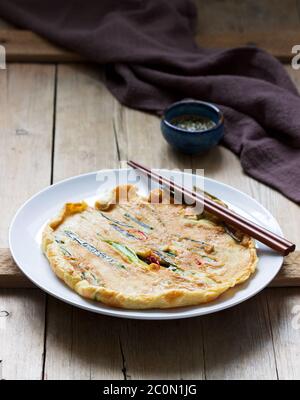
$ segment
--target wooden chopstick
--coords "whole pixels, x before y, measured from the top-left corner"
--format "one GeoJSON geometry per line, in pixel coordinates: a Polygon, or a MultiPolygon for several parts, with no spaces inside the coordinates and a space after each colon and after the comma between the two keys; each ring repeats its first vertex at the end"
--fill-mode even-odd
{"type": "Polygon", "coordinates": [[[264,228],[226,208],[203,196],[198,193],[191,191],[169,180],[144,166],[133,161],[128,161],[128,165],[139,170],[144,173],[150,178],[163,185],[174,193],[178,192],[185,196],[188,199],[203,205],[205,210],[218,217],[224,222],[225,222],[263,243],[274,250],[284,255],[286,255],[295,250],[295,245],[289,241],[264,228]]]}
{"type": "MultiPolygon", "coordinates": [[[[211,205],[212,207],[217,208],[222,211],[223,210],[224,212],[225,207],[224,207],[210,199],[196,192],[193,192],[186,188],[183,188],[179,186],[174,182],[174,186],[179,189],[181,188],[183,190],[187,193],[196,198],[199,199],[202,204],[205,202],[211,205]]],[[[226,209],[226,213],[236,219],[250,226],[259,231],[264,233],[267,230],[262,227],[232,211],[230,209],[226,209]]],[[[286,245],[286,246],[290,246],[293,244],[290,242],[286,239],[281,237],[270,231],[267,231],[269,236],[278,241],[286,245]]],[[[154,171],[151,173],[157,177],[159,177],[158,173],[157,175],[154,171]]]]}

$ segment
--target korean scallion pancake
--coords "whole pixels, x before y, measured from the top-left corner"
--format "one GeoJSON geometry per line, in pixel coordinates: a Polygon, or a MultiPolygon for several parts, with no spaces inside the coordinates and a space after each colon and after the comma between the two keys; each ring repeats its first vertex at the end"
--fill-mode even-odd
{"type": "Polygon", "coordinates": [[[80,295],[112,306],[132,309],[167,308],[201,304],[214,300],[228,289],[247,280],[254,271],[257,263],[257,258],[254,242],[250,237],[224,224],[205,212],[197,214],[194,208],[183,205],[169,204],[162,199],[162,193],[158,191],[151,192],[151,200],[138,195],[134,186],[118,186],[113,190],[111,198],[104,202],[98,201],[92,208],[84,202],[66,204],[58,217],[51,221],[44,230],[42,244],[43,250],[55,274],[80,295]],[[112,199],[117,199],[121,190],[127,194],[126,199],[113,204],[112,199]]]}

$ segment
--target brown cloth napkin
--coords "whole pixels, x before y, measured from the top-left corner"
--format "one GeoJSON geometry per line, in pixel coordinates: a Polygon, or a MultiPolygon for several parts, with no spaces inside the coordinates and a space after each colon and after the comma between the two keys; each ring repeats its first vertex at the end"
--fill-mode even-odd
{"type": "Polygon", "coordinates": [[[0,16],[24,28],[30,29],[61,45],[78,52],[87,58],[105,66],[107,86],[120,102],[130,107],[155,112],[161,111],[172,102],[187,97],[213,102],[220,106],[225,114],[226,123],[223,144],[239,156],[244,170],[248,174],[280,191],[293,201],[300,203],[300,96],[281,64],[267,53],[254,47],[244,47],[227,50],[210,50],[197,47],[194,40],[193,26],[196,19],[196,8],[191,0],[81,0],[0,0],[0,16]]]}

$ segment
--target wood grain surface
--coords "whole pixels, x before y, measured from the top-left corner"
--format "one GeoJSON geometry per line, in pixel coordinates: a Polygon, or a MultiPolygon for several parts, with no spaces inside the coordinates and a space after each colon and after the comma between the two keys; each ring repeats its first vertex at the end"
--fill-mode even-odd
{"type": "MultiPolygon", "coordinates": [[[[300,0],[285,0],[284,6],[281,0],[266,0],[262,2],[247,0],[243,1],[229,0],[224,1],[212,0],[208,2],[203,0],[195,0],[198,10],[198,18],[195,36],[199,46],[211,48],[227,48],[251,45],[260,47],[286,63],[292,58],[291,50],[300,36],[299,12],[300,8],[300,0]]],[[[58,46],[32,32],[16,28],[5,21],[0,21],[0,44],[5,45],[8,62],[85,62],[84,58],[69,50],[58,46]]]]}
{"type": "MultiPolygon", "coordinates": [[[[53,182],[78,174],[105,168],[118,166],[118,159],[112,117],[116,101],[100,81],[99,71],[85,66],[58,65],[57,81],[55,138],[53,176],[53,182]]],[[[98,315],[94,315],[63,304],[49,297],[47,313],[45,379],[122,379],[122,357],[118,332],[119,321],[98,315]],[[62,349],[68,349],[66,358],[66,352],[62,349]]]]}
{"type": "Polygon", "coordinates": [[[1,289],[0,294],[0,379],[23,379],[27,380],[36,379],[42,379],[43,375],[44,341],[45,327],[45,294],[36,289],[30,289],[14,291],[7,289],[1,289]]]}
{"type": "MultiPolygon", "coordinates": [[[[8,249],[0,249],[0,288],[29,288],[36,287],[26,277],[21,271],[15,263],[8,249]]],[[[300,286],[300,251],[293,252],[286,257],[284,259],[283,265],[280,271],[269,286],[274,287],[296,287],[300,286]]]]}
{"type": "MultiPolygon", "coordinates": [[[[51,152],[52,144],[55,67],[48,65],[25,65],[13,64],[8,69],[0,71],[0,102],[1,106],[0,121],[1,130],[0,139],[0,169],[1,215],[0,248],[6,248],[8,244],[7,237],[9,223],[15,211],[26,199],[37,191],[50,184],[51,168],[51,152]]],[[[2,289],[0,295],[0,358],[1,362],[0,371],[3,379],[41,379],[43,374],[44,330],[45,312],[45,295],[37,290],[23,290],[13,291],[2,289]]],[[[1,269],[10,283],[18,281],[28,285],[23,276],[17,273],[12,276],[9,272],[12,265],[10,257],[7,252],[0,250],[1,269]]]]}
{"type": "MultiPolygon", "coordinates": [[[[297,332],[290,332],[292,321],[289,314],[300,299],[299,289],[294,289],[293,301],[280,289],[270,289],[239,306],[218,314],[186,321],[171,321],[157,322],[117,320],[79,310],[50,297],[45,304],[45,296],[38,290],[27,290],[0,289],[0,309],[16,315],[15,307],[22,310],[24,296],[31,299],[26,309],[36,322],[31,324],[33,332],[26,331],[24,342],[18,344],[17,319],[11,330],[6,327],[2,337],[20,352],[20,345],[24,350],[38,336],[40,344],[45,337],[43,352],[40,345],[36,350],[44,362],[44,368],[23,371],[18,368],[17,355],[9,357],[6,348],[0,344],[0,357],[3,361],[3,377],[11,377],[16,373],[21,376],[49,379],[76,378],[91,379],[112,377],[124,379],[143,378],[188,378],[211,379],[215,378],[284,379],[290,376],[285,368],[288,363],[294,367],[291,376],[296,376],[300,356],[296,351],[291,359],[290,353],[300,342],[297,332]],[[279,294],[276,298],[284,311],[278,317],[272,298],[277,290],[279,294]],[[293,345],[282,345],[283,340],[292,338],[293,345]],[[4,303],[5,296],[11,300],[4,303]],[[161,365],[167,366],[162,371],[161,365]],[[179,339],[185,337],[184,343],[179,339]]],[[[161,137],[158,118],[120,106],[101,84],[97,69],[88,66],[58,65],[53,86],[54,128],[55,133],[52,176],[54,181],[76,174],[105,167],[116,167],[129,157],[156,167],[205,168],[206,175],[229,183],[260,199],[282,223],[285,235],[299,244],[299,224],[286,223],[284,216],[288,207],[292,220],[297,220],[299,209],[291,207],[292,203],[274,191],[244,175],[237,159],[232,153],[221,147],[201,158],[182,156],[171,150],[161,137]]],[[[6,265],[13,267],[7,251],[0,251],[6,265]]],[[[23,75],[27,73],[25,64],[19,73],[23,75]]],[[[24,96],[30,91],[31,87],[24,89],[24,96]]]]}
{"type": "Polygon", "coordinates": [[[1,214],[0,248],[5,248],[9,245],[7,232],[10,221],[18,207],[30,196],[50,183],[53,110],[54,70],[54,66],[13,64],[8,69],[0,71],[0,102],[2,111],[0,115],[1,134],[0,139],[0,177],[1,209],[6,211],[1,214]]]}
{"type": "Polygon", "coordinates": [[[67,50],[52,43],[38,35],[30,31],[19,29],[0,29],[0,44],[4,46],[6,51],[6,56],[7,62],[81,62],[85,60],[75,53],[67,50]]]}
{"type": "MultiPolygon", "coordinates": [[[[239,341],[231,341],[230,352],[235,355],[227,360],[228,370],[224,373],[223,355],[228,353],[229,348],[222,323],[224,315],[220,318],[216,315],[206,318],[198,318],[187,322],[170,321],[146,323],[142,322],[126,321],[126,335],[122,336],[123,351],[126,361],[126,374],[132,378],[142,378],[147,379],[161,376],[165,378],[182,378],[188,376],[199,379],[210,379],[214,377],[222,378],[235,375],[235,370],[239,371],[237,378],[251,377],[253,379],[276,377],[275,359],[270,334],[265,332],[265,328],[269,323],[267,313],[258,311],[260,316],[259,320],[254,324],[250,316],[253,309],[260,310],[262,302],[265,310],[267,306],[265,297],[258,297],[243,305],[243,311],[228,312],[228,327],[226,331],[227,335],[233,335],[233,329],[243,327],[236,333],[253,337],[258,341],[243,342],[245,352],[241,354],[239,341]],[[216,331],[216,336],[212,335],[208,323],[213,323],[220,327],[216,331]],[[261,365],[259,369],[254,367],[254,362],[260,352],[261,365]],[[248,322],[241,322],[241,316],[248,313],[248,322]],[[269,342],[267,347],[263,345],[261,338],[266,337],[269,342]],[[171,367],[161,372],[160,366],[166,364],[171,367]],[[216,368],[217,363],[221,364],[218,372],[212,373],[216,368]],[[183,352],[178,343],[180,337],[186,339],[179,341],[184,348],[183,352]],[[173,338],[173,331],[176,325],[177,337],[173,338]],[[220,341],[217,331],[222,333],[220,341]],[[145,363],[145,359],[149,360],[150,366],[145,363]],[[187,353],[190,358],[186,364],[187,353]],[[150,355],[151,351],[153,355],[151,360],[150,355]],[[171,351],[176,348],[176,353],[171,351]]],[[[163,140],[159,130],[159,120],[147,114],[125,108],[120,106],[117,113],[116,135],[120,151],[120,159],[133,159],[154,167],[171,168],[175,166],[179,168],[205,168],[205,176],[217,177],[219,172],[223,180],[229,183],[232,178],[232,173],[225,177],[219,164],[213,166],[216,153],[212,152],[207,157],[191,158],[174,152],[163,140]],[[151,148],[151,152],[146,150],[151,148]]],[[[228,159],[226,165],[235,165],[236,159],[224,149],[219,148],[218,160],[222,159],[224,151],[228,159]]],[[[237,188],[244,184],[244,175],[237,173],[237,188]]]]}
{"type": "MultiPolygon", "coordinates": [[[[218,33],[199,33],[196,37],[196,41],[200,47],[225,49],[234,47],[249,46],[249,45],[259,47],[267,51],[280,60],[285,62],[289,62],[293,56],[291,50],[295,43],[295,38],[300,36],[300,29],[285,31],[277,30],[273,32],[268,31],[250,32],[226,32],[221,35],[218,33]]],[[[32,32],[23,30],[0,29],[0,44],[4,44],[6,51],[7,62],[59,62],[63,63],[74,62],[86,62],[86,59],[78,54],[53,44],[32,32]]]]}
{"type": "Polygon", "coordinates": [[[275,355],[277,364],[278,375],[280,379],[289,380],[293,379],[298,380],[300,379],[300,296],[299,289],[291,289],[283,288],[281,289],[268,289],[267,294],[270,318],[270,324],[272,331],[275,355]]]}
{"type": "MultiPolygon", "coordinates": [[[[258,199],[278,220],[286,236],[300,246],[299,208],[280,194],[245,175],[237,158],[225,148],[219,146],[204,156],[191,158],[172,151],[160,135],[159,118],[120,106],[107,91],[102,83],[98,68],[81,64],[55,65],[9,64],[7,70],[0,72],[0,100],[1,104],[0,125],[0,185],[1,199],[0,252],[0,278],[16,290],[0,288],[0,379],[132,379],[153,378],[164,379],[177,378],[216,379],[300,379],[300,288],[268,288],[260,294],[238,306],[213,315],[178,321],[139,321],[110,318],[80,310],[44,294],[38,289],[24,289],[28,282],[16,268],[7,249],[7,232],[10,219],[21,203],[34,193],[52,182],[83,172],[120,166],[129,157],[153,167],[205,169],[205,175],[230,184],[258,199]]],[[[204,2],[197,0],[201,12],[197,34],[212,37],[232,32],[241,39],[245,30],[250,32],[275,31],[279,25],[278,33],[297,30],[298,16],[295,8],[298,2],[286,0],[284,8],[279,0],[237,2],[233,0],[204,2]],[[218,4],[219,10],[212,25],[208,18],[210,12],[215,12],[218,4]]],[[[285,265],[272,284],[277,285],[299,285],[298,269],[299,251],[285,259],[285,265]]],[[[300,73],[287,67],[292,79],[300,87],[300,73]]],[[[53,48],[52,61],[57,59],[56,53],[63,50],[53,48]]]]}
{"type": "Polygon", "coordinates": [[[265,293],[264,292],[243,304],[230,310],[226,310],[222,312],[222,316],[212,315],[205,317],[203,323],[204,327],[203,331],[205,343],[206,367],[206,375],[207,379],[245,379],[253,380],[260,379],[277,379],[276,364],[272,334],[269,321],[268,306],[265,293]]]}

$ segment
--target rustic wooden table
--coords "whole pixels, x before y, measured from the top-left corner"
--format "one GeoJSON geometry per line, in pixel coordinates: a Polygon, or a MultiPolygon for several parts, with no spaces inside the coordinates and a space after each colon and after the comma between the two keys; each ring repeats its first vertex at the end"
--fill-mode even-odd
{"type": "MultiPolygon", "coordinates": [[[[300,309],[300,288],[269,288],[244,304],[214,315],[186,320],[157,322],[114,319],[76,309],[47,295],[38,289],[0,289],[0,371],[4,379],[20,378],[24,379],[119,378],[186,378],[213,379],[268,378],[273,379],[300,378],[300,331],[295,313],[300,309]]],[[[260,200],[278,219],[286,235],[300,245],[299,208],[271,189],[244,175],[237,158],[223,147],[218,147],[205,156],[189,157],[174,153],[162,139],[158,118],[122,107],[101,83],[99,69],[84,65],[9,64],[7,69],[0,71],[1,132],[0,137],[0,177],[1,211],[0,248],[7,249],[7,229],[12,215],[22,202],[41,188],[70,176],[103,168],[118,167],[121,161],[131,158],[155,167],[182,168],[204,168],[206,176],[218,179],[242,190],[260,200]]]]}
{"type": "MultiPolygon", "coordinates": [[[[97,315],[74,308],[47,295],[36,288],[12,289],[0,288],[0,379],[120,379],[151,378],[168,379],[175,378],[218,379],[300,379],[300,288],[268,288],[247,302],[218,314],[185,320],[171,321],[139,321],[118,319],[97,315]]],[[[205,156],[189,157],[174,153],[164,141],[160,132],[158,118],[122,107],[105,88],[98,68],[84,64],[59,64],[9,63],[6,70],[0,70],[0,218],[0,265],[12,268],[8,250],[7,230],[14,212],[27,198],[45,186],[70,176],[103,168],[118,167],[122,161],[131,158],[154,167],[179,168],[205,168],[205,175],[239,188],[257,199],[269,209],[279,221],[286,236],[300,246],[299,208],[278,193],[243,174],[238,159],[224,147],[218,147],[205,156]]],[[[280,1],[269,1],[260,14],[247,2],[239,8],[240,18],[233,18],[229,7],[237,7],[234,1],[216,2],[221,17],[216,36],[206,18],[211,8],[201,2],[200,26],[209,33],[206,38],[200,34],[199,42],[228,46],[249,41],[249,35],[283,59],[289,58],[290,48],[281,34],[278,41],[271,35],[257,34],[264,29],[267,20],[276,35],[279,20],[282,29],[298,29],[299,19],[296,12],[284,18],[275,10],[282,10],[280,1]],[[234,31],[226,37],[225,21],[234,31]],[[251,30],[254,13],[259,26],[251,30]],[[248,33],[244,38],[243,25],[248,33]]],[[[19,33],[17,43],[10,31],[1,31],[9,49],[8,60],[46,60],[72,60],[74,56],[51,47],[40,56],[45,44],[30,33],[19,33]]],[[[287,69],[300,89],[300,72],[287,69]]],[[[288,0],[289,7],[295,7],[293,0],[288,0]]]]}

